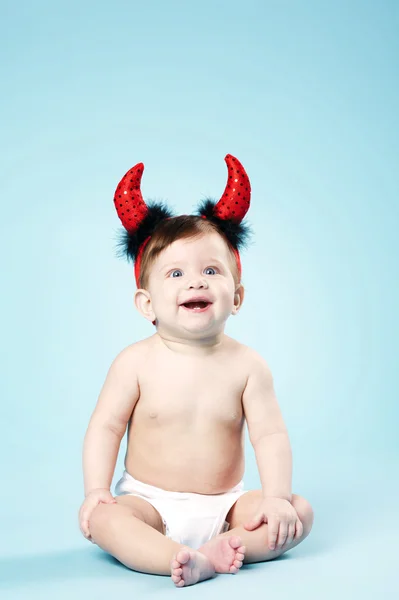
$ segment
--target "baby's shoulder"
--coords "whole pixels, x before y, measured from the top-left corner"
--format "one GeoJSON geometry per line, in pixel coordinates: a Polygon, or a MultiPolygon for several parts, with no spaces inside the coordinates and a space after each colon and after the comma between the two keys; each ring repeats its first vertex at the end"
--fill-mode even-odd
{"type": "Polygon", "coordinates": [[[236,346],[236,350],[239,355],[240,361],[245,364],[248,370],[252,370],[255,368],[262,368],[265,370],[270,370],[269,366],[267,362],[263,356],[258,351],[253,348],[249,346],[234,340],[236,346]]]}
{"type": "Polygon", "coordinates": [[[149,353],[153,344],[152,338],[147,338],[130,344],[121,350],[116,357],[114,361],[122,365],[130,365],[135,364],[137,368],[146,361],[149,353]]]}

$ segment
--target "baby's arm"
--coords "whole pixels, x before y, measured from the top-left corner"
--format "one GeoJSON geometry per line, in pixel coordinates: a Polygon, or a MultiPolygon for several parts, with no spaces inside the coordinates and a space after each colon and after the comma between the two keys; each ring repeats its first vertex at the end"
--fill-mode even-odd
{"type": "Polygon", "coordinates": [[[83,444],[83,467],[85,496],[95,489],[110,489],[111,484],[119,449],[126,427],[139,396],[139,390],[137,374],[137,347],[129,346],[120,353],[113,362],[109,370],[94,411],[90,420],[83,444]]]}
{"type": "Polygon", "coordinates": [[[250,371],[246,387],[242,397],[245,417],[247,422],[249,437],[255,451],[256,459],[261,480],[263,495],[267,497],[277,497],[286,499],[291,503],[292,461],[292,453],[288,434],[276,396],[274,388],[273,377],[269,367],[266,362],[254,349],[250,355],[250,371]]]}

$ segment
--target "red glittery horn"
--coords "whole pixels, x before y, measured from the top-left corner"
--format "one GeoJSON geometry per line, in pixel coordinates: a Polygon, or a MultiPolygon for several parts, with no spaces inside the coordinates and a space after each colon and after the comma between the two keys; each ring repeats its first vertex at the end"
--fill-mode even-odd
{"type": "Polygon", "coordinates": [[[238,159],[230,154],[226,154],[225,160],[228,170],[228,180],[223,194],[221,198],[215,206],[213,212],[215,216],[223,220],[231,220],[240,223],[244,218],[249,208],[250,202],[251,188],[248,176],[243,166],[238,159]]]}
{"type": "MultiPolygon", "coordinates": [[[[169,208],[162,204],[153,202],[146,204],[141,194],[141,180],[144,170],[144,163],[138,163],[124,175],[116,189],[114,197],[115,208],[125,230],[120,244],[126,256],[135,262],[135,278],[139,288],[141,258],[145,247],[158,223],[173,216],[169,208]]],[[[241,275],[241,263],[238,248],[244,245],[249,233],[249,227],[242,222],[248,210],[250,203],[251,188],[248,176],[242,164],[232,154],[227,154],[225,160],[228,170],[228,180],[223,194],[217,203],[210,199],[204,200],[197,210],[199,215],[216,223],[221,231],[225,234],[231,245],[237,260],[238,269],[241,275]]]]}
{"type": "Polygon", "coordinates": [[[203,217],[216,222],[220,230],[223,231],[229,241],[235,255],[240,276],[242,271],[239,250],[240,247],[245,245],[246,241],[250,234],[250,227],[242,222],[249,208],[250,204],[251,188],[248,176],[243,166],[238,159],[230,154],[226,154],[225,159],[228,170],[228,180],[223,194],[219,201],[215,204],[212,200],[206,200],[199,206],[199,214],[203,217]]]}
{"type": "Polygon", "coordinates": [[[122,249],[125,256],[134,261],[135,280],[138,288],[140,283],[140,271],[143,252],[156,226],[162,221],[173,216],[169,208],[160,202],[150,202],[146,204],[142,196],[141,189],[141,180],[144,170],[144,163],[138,163],[126,173],[117,186],[114,197],[114,202],[117,213],[124,227],[119,245],[122,249]]]}
{"type": "Polygon", "coordinates": [[[125,229],[132,234],[136,232],[140,224],[148,213],[148,208],[141,194],[141,180],[144,169],[144,163],[138,163],[126,173],[117,186],[114,197],[114,201],[117,213],[125,229]]]}

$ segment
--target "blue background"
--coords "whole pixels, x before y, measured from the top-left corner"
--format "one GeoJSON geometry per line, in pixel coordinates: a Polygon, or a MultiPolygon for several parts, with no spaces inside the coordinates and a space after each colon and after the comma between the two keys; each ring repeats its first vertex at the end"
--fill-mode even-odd
{"type": "MultiPolygon", "coordinates": [[[[284,598],[371,598],[399,593],[399,581],[393,570],[397,565],[399,466],[397,388],[398,334],[398,208],[399,4],[394,1],[235,1],[39,2],[0,2],[1,133],[2,359],[0,592],[7,598],[108,598],[112,595],[175,594],[220,596],[267,595],[284,598]],[[153,334],[153,328],[133,307],[134,280],[131,266],[115,257],[116,234],[120,226],[113,204],[113,192],[122,175],[138,161],[146,165],[141,188],[145,198],[165,199],[178,213],[191,213],[200,199],[222,195],[227,177],[224,155],[235,154],[247,169],[252,184],[252,203],[248,216],[256,235],[242,258],[246,298],[240,315],[228,322],[226,332],[261,352],[272,368],[279,400],[290,434],[294,457],[293,492],[307,497],[315,509],[315,524],[309,539],[278,561],[245,567],[234,579],[225,575],[178,593],[168,578],[134,573],[116,563],[80,535],[76,516],[83,498],[81,452],[86,428],[111,361],[126,345],[153,334]]],[[[246,487],[258,488],[259,481],[252,447],[247,443],[246,487]]],[[[124,441],[113,480],[123,469],[124,441]]]]}

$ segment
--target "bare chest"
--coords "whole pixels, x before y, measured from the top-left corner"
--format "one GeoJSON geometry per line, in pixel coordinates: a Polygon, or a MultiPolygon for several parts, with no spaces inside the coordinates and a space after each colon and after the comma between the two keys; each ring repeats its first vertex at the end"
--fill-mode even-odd
{"type": "Polygon", "coordinates": [[[246,382],[245,369],[227,359],[194,361],[184,359],[174,361],[156,360],[141,373],[139,381],[140,389],[140,397],[134,412],[134,419],[148,426],[170,425],[174,428],[185,427],[189,429],[195,426],[210,430],[217,424],[240,424],[242,420],[242,395],[246,382]]]}

